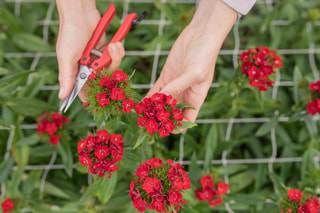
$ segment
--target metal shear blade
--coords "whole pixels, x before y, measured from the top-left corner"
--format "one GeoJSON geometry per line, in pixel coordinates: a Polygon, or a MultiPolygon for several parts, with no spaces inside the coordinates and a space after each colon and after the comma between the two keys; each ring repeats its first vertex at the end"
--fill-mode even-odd
{"type": "Polygon", "coordinates": [[[60,110],[61,112],[64,108],[64,112],[66,112],[82,88],[85,84],[87,80],[89,75],[91,74],[93,70],[84,65],[80,65],[80,70],[76,80],[73,86],[73,88],[71,92],[68,97],[64,100],[60,108],[60,110]]]}

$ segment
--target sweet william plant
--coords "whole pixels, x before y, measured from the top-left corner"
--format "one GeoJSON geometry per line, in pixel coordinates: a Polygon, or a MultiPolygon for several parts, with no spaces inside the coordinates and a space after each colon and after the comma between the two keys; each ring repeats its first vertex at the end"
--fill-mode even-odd
{"type": "MultiPolygon", "coordinates": [[[[68,212],[95,213],[103,212],[114,213],[138,212],[136,205],[148,212],[167,211],[174,210],[179,205],[178,213],[195,212],[227,212],[226,203],[233,212],[279,212],[316,211],[320,175],[316,159],[319,153],[318,107],[313,102],[311,110],[305,107],[318,98],[308,88],[309,83],[316,83],[318,79],[311,70],[310,62],[318,63],[317,51],[308,53],[309,44],[314,43],[316,50],[319,37],[317,33],[318,10],[314,5],[318,4],[317,0],[305,2],[293,1],[279,1],[270,11],[263,2],[256,5],[252,12],[242,18],[238,26],[241,40],[240,49],[247,51],[252,48],[264,46],[282,53],[282,68],[276,67],[266,80],[275,81],[280,79],[280,84],[267,85],[267,91],[258,91],[260,85],[252,87],[250,80],[258,79],[259,65],[258,72],[244,75],[240,70],[234,71],[229,55],[220,55],[216,67],[215,82],[219,83],[220,87],[211,89],[198,117],[198,127],[187,130],[182,136],[166,132],[172,129],[172,123],[164,129],[167,117],[178,127],[182,128],[186,124],[174,117],[173,110],[179,109],[181,114],[183,110],[178,102],[174,107],[169,104],[164,107],[166,112],[146,115],[142,112],[138,115],[136,105],[143,102],[144,89],[132,89],[130,85],[149,85],[152,78],[150,70],[154,57],[130,56],[125,58],[116,78],[112,79],[113,72],[99,76],[94,90],[99,89],[91,99],[99,111],[86,111],[77,100],[65,115],[70,121],[64,125],[58,144],[54,145],[49,142],[49,136],[40,139],[36,129],[37,121],[41,114],[57,112],[59,103],[56,90],[50,90],[58,85],[57,74],[58,68],[55,57],[50,57],[57,36],[58,25],[50,25],[48,29],[49,41],[45,42],[41,24],[48,9],[48,3],[21,2],[20,8],[9,2],[1,4],[0,39],[0,152],[1,212],[33,212],[37,213],[68,212]],[[170,184],[164,184],[164,178],[153,177],[154,173],[142,180],[135,175],[141,163],[154,158],[161,159],[164,165],[171,158],[176,166],[180,162],[190,181],[190,188],[179,191],[170,184]],[[111,138],[103,141],[97,140],[95,144],[98,150],[85,148],[78,153],[78,143],[90,137],[96,138],[99,131],[107,131],[109,135],[121,135],[123,140],[122,159],[112,164],[117,171],[108,170],[107,162],[113,160],[111,138]],[[224,179],[213,177],[213,187],[207,184],[202,187],[200,179],[208,174],[213,162],[218,164],[213,167],[224,179]],[[289,200],[288,189],[298,189],[304,195],[299,201],[289,200]],[[138,183],[131,187],[144,196],[143,206],[134,192],[129,196],[131,180],[138,183]],[[138,127],[138,120],[145,117],[154,119],[150,127],[143,123],[138,127]],[[271,120],[263,123],[241,123],[259,117],[271,120]],[[275,162],[263,163],[276,148],[275,162]],[[218,189],[218,183],[229,184],[229,190],[220,196],[221,189],[226,190],[226,186],[218,189]],[[79,161],[80,156],[89,156],[92,161],[84,166],[86,161],[79,161]],[[280,25],[272,20],[289,20],[288,25],[280,25]],[[235,82],[231,77],[235,71],[242,78],[235,82]],[[134,76],[125,72],[133,68],[138,69],[134,76]],[[39,52],[40,61],[33,59],[34,51],[39,52]],[[251,163],[234,164],[237,158],[251,163]],[[238,118],[231,124],[223,123],[230,118],[238,118]],[[113,85],[109,85],[104,75],[108,76],[113,85]],[[223,156],[227,164],[220,165],[223,156]],[[153,196],[156,191],[164,197],[153,196]],[[48,55],[42,55],[42,51],[49,51],[48,55]],[[286,54],[300,50],[298,54],[286,54]],[[108,91],[107,86],[116,88],[108,91]],[[155,123],[159,126],[156,132],[155,123]],[[137,201],[132,200],[133,194],[137,201]],[[228,131],[231,137],[226,137],[228,131]]],[[[125,43],[127,50],[155,50],[160,42],[162,51],[169,50],[180,31],[189,21],[194,10],[194,4],[164,4],[156,0],[155,4],[143,3],[129,4],[129,10],[135,11],[142,8],[152,12],[152,19],[159,19],[159,10],[165,14],[166,23],[163,36],[157,36],[156,26],[142,25],[129,33],[125,43]]],[[[234,49],[234,42],[228,38],[222,48],[234,49]]],[[[103,13],[107,3],[97,1],[97,5],[103,13]]],[[[159,59],[159,68],[164,63],[165,57],[161,55],[159,59]]],[[[51,19],[57,20],[59,16],[54,12],[51,19]]],[[[151,108],[158,110],[152,102],[151,108]]],[[[117,6],[122,7],[120,1],[117,6]]],[[[110,27],[116,28],[114,23],[110,27]]]]}

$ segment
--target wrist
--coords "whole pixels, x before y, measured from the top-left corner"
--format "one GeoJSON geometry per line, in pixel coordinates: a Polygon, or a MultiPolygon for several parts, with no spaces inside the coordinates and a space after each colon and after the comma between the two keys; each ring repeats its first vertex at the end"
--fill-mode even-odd
{"type": "Polygon", "coordinates": [[[237,12],[226,4],[221,0],[201,0],[196,12],[194,15],[192,20],[188,27],[193,31],[197,31],[203,34],[207,34],[209,36],[214,37],[215,42],[221,45],[226,37],[230,31],[233,25],[237,19],[237,12]]]}
{"type": "Polygon", "coordinates": [[[56,3],[59,15],[60,20],[63,19],[70,17],[72,17],[82,15],[88,11],[92,10],[96,10],[96,1],[94,0],[56,0],[56,3]]]}

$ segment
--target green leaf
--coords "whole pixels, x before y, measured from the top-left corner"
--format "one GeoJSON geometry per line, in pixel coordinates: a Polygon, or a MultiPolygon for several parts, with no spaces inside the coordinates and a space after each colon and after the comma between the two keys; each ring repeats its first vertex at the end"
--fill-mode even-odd
{"type": "Polygon", "coordinates": [[[185,103],[180,103],[176,105],[175,108],[175,109],[179,109],[188,108],[195,109],[192,105],[185,103]]]}
{"type": "Polygon", "coordinates": [[[25,146],[14,146],[14,150],[13,155],[19,167],[19,168],[23,168],[27,165],[29,160],[30,150],[29,146],[23,145],[25,146]]]}
{"type": "Polygon", "coordinates": [[[298,66],[295,66],[294,69],[294,77],[293,75],[294,85],[293,89],[294,97],[293,95],[295,103],[299,103],[302,99],[302,98],[300,94],[300,90],[299,86],[301,81],[303,78],[300,70],[298,66]]]}
{"type": "Polygon", "coordinates": [[[75,169],[79,172],[85,174],[89,173],[88,172],[88,166],[85,167],[83,166],[82,165],[80,162],[78,162],[74,165],[76,165],[76,168],[75,169]]]}
{"type": "Polygon", "coordinates": [[[217,146],[218,138],[217,126],[214,124],[213,124],[210,129],[207,136],[205,143],[205,152],[204,167],[205,171],[209,172],[211,167],[211,163],[214,158],[214,152],[217,146]]]}
{"type": "Polygon", "coordinates": [[[69,177],[72,177],[73,169],[73,158],[71,150],[70,145],[66,142],[61,141],[56,145],[57,149],[60,154],[62,158],[62,161],[64,165],[64,168],[69,177]]]}
{"type": "Polygon", "coordinates": [[[158,0],[153,0],[154,3],[157,8],[165,14],[167,18],[173,22],[177,21],[177,17],[173,12],[168,6],[167,4],[162,3],[158,0]]]}
{"type": "Polygon", "coordinates": [[[281,198],[282,199],[287,197],[287,189],[280,178],[276,175],[273,173],[269,173],[269,176],[274,185],[278,192],[279,198],[281,198]]]}
{"type": "Polygon", "coordinates": [[[41,174],[42,174],[42,170],[34,170],[30,172],[27,177],[23,183],[22,190],[23,194],[24,194],[28,195],[32,193],[36,186],[37,182],[39,182],[41,174]]]}
{"type": "Polygon", "coordinates": [[[8,191],[10,192],[11,196],[12,197],[16,197],[20,195],[19,188],[19,186],[21,182],[23,173],[23,169],[17,169],[13,174],[11,180],[8,185],[8,191]]]}
{"type": "Polygon", "coordinates": [[[318,133],[318,129],[316,123],[313,119],[311,115],[309,115],[305,117],[304,121],[306,125],[308,131],[311,137],[313,138],[317,137],[318,133]]]}
{"type": "Polygon", "coordinates": [[[45,184],[44,191],[49,194],[57,197],[66,199],[71,200],[75,198],[71,196],[64,191],[64,190],[59,188],[51,183],[47,182],[45,184]]]}
{"type": "Polygon", "coordinates": [[[314,163],[315,152],[314,148],[310,147],[304,152],[303,157],[301,168],[301,179],[304,179],[306,175],[307,174],[309,173],[311,168],[314,168],[315,161],[314,163]]]}
{"type": "Polygon", "coordinates": [[[50,51],[54,51],[54,48],[40,38],[32,34],[24,33],[18,33],[20,34],[15,34],[12,39],[13,43],[17,44],[16,45],[24,50],[29,51],[39,51],[43,52],[50,51]]]}
{"type": "Polygon", "coordinates": [[[181,129],[189,129],[194,127],[198,125],[197,124],[193,122],[189,121],[183,121],[179,122],[183,125],[179,126],[176,126],[174,130],[172,131],[179,131],[181,129]]]}
{"type": "Polygon", "coordinates": [[[250,171],[245,171],[235,175],[230,178],[229,179],[230,189],[231,193],[236,193],[251,185],[255,179],[256,177],[256,172],[254,171],[252,171],[248,170],[250,171]]]}
{"type": "Polygon", "coordinates": [[[35,134],[31,135],[27,137],[21,139],[14,144],[17,146],[33,145],[34,145],[38,143],[40,140],[40,138],[36,135],[38,134],[35,134]]]}
{"type": "Polygon", "coordinates": [[[99,179],[89,186],[85,193],[83,195],[80,200],[80,202],[82,202],[86,199],[92,196],[98,195],[98,193],[100,189],[103,179],[104,178],[99,178],[99,179]]]}
{"type": "Polygon", "coordinates": [[[35,146],[37,147],[33,147],[30,151],[30,156],[35,157],[44,157],[52,155],[52,154],[55,150],[54,148],[53,150],[53,145],[48,142],[44,143],[46,144],[35,146]]]}
{"type": "Polygon", "coordinates": [[[13,165],[14,163],[13,157],[11,155],[9,158],[3,161],[2,162],[0,165],[0,183],[1,183],[6,180],[7,177],[11,174],[13,165]]]}
{"type": "Polygon", "coordinates": [[[32,98],[18,98],[14,99],[9,100],[11,101],[6,102],[6,105],[13,111],[22,115],[31,116],[38,116],[42,113],[48,110],[54,110],[54,108],[49,104],[41,100],[32,98]]]}
{"type": "Polygon", "coordinates": [[[272,128],[275,128],[277,126],[278,122],[278,117],[274,117],[272,118],[271,118],[269,122],[265,123],[262,125],[260,127],[257,131],[255,135],[255,136],[259,137],[264,135],[270,132],[272,128]]]}
{"type": "Polygon", "coordinates": [[[108,175],[106,175],[101,179],[103,179],[101,183],[100,188],[97,195],[98,195],[98,197],[102,203],[106,203],[111,197],[115,189],[117,182],[117,172],[113,172],[115,173],[112,173],[111,177],[109,180],[106,176],[108,175]]]}
{"type": "Polygon", "coordinates": [[[8,69],[1,67],[0,68],[0,75],[5,75],[10,74],[10,71],[8,69]]]}
{"type": "Polygon", "coordinates": [[[8,123],[3,120],[0,118],[0,126],[10,128],[10,125],[12,125],[12,123],[8,123]]]}
{"type": "Polygon", "coordinates": [[[15,16],[10,12],[4,8],[2,7],[0,7],[0,25],[1,29],[5,29],[7,28],[15,32],[19,32],[21,29],[20,23],[16,16],[15,16]]]}
{"type": "Polygon", "coordinates": [[[19,97],[34,97],[40,90],[44,85],[46,81],[46,77],[47,79],[49,76],[49,72],[47,72],[41,71],[43,72],[39,72],[32,75],[32,81],[30,82],[18,92],[19,97]]]}
{"type": "Polygon", "coordinates": [[[8,93],[13,91],[16,90],[16,87],[22,85],[20,84],[24,83],[28,76],[35,71],[22,71],[24,72],[15,73],[7,75],[0,79],[0,92],[0,96],[4,94],[1,94],[2,93],[8,93]]]}
{"type": "Polygon", "coordinates": [[[140,133],[136,142],[133,148],[134,149],[135,149],[139,146],[146,140],[148,135],[146,135],[148,134],[142,131],[140,131],[140,133]]]}
{"type": "Polygon", "coordinates": [[[248,166],[247,165],[235,164],[231,165],[233,164],[230,165],[222,166],[218,169],[219,174],[224,175],[231,175],[238,172],[248,169],[248,166]]]}

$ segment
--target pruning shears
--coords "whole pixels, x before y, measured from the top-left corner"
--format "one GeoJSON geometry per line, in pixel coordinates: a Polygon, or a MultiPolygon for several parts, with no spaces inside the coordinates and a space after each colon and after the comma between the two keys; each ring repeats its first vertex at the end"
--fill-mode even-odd
{"type": "MultiPolygon", "coordinates": [[[[90,40],[87,44],[82,55],[79,62],[80,66],[80,69],[72,90],[68,97],[64,100],[60,108],[60,111],[64,110],[66,112],[82,88],[85,84],[87,80],[89,75],[93,72],[98,72],[109,65],[112,61],[110,56],[108,52],[108,48],[107,46],[103,52],[101,52],[93,48],[97,45],[99,40],[116,13],[116,11],[113,3],[111,3],[109,7],[100,20],[90,40]],[[92,61],[91,54],[100,58],[98,58],[92,61]]],[[[122,41],[130,29],[130,27],[136,25],[147,15],[145,11],[136,21],[137,15],[138,14],[134,13],[128,14],[125,18],[123,22],[109,43],[113,43],[122,41]]]]}

